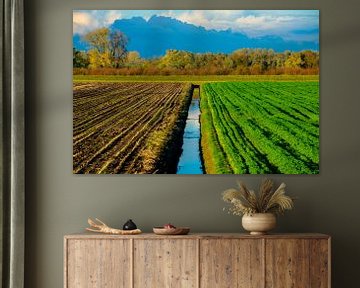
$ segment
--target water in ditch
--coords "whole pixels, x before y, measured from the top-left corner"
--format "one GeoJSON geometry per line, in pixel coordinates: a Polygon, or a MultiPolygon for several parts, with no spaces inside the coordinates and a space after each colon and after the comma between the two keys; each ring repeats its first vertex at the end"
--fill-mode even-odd
{"type": "Polygon", "coordinates": [[[202,164],[200,150],[200,116],[199,97],[193,97],[189,108],[188,115],[184,132],[182,149],[182,153],[180,157],[177,170],[177,174],[203,174],[202,164]]]}

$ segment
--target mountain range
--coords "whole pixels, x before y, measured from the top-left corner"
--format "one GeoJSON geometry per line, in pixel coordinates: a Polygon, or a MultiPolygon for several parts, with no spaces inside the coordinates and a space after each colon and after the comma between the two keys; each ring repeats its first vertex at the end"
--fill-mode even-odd
{"type": "MultiPolygon", "coordinates": [[[[278,36],[272,35],[252,38],[242,33],[233,31],[229,29],[221,31],[213,30],[208,30],[203,27],[183,22],[173,18],[162,16],[152,16],[149,20],[139,17],[135,17],[128,19],[119,19],[114,21],[109,27],[110,30],[121,30],[128,38],[128,51],[138,51],[143,58],[149,58],[161,56],[169,49],[183,50],[195,53],[204,53],[208,52],[217,53],[230,53],[237,49],[246,48],[263,48],[272,49],[277,52],[282,52],[286,50],[295,51],[308,50],[319,50],[319,43],[312,41],[304,41],[300,42],[294,41],[288,41],[278,36]]],[[[81,35],[73,34],[73,46],[78,50],[85,51],[89,49],[87,43],[83,41],[81,35]]]]}

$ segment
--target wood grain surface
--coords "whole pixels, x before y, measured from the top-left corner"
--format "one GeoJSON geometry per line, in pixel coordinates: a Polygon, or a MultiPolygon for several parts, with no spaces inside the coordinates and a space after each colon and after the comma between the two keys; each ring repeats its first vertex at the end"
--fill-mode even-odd
{"type": "Polygon", "coordinates": [[[200,288],[327,288],[331,288],[331,254],[330,237],[322,234],[274,234],[258,236],[250,236],[246,234],[214,234],[204,233],[181,236],[145,234],[129,236],[83,234],[67,235],[64,242],[64,288],[71,288],[200,288]]]}
{"type": "Polygon", "coordinates": [[[78,288],[126,288],[131,288],[131,259],[130,240],[91,240],[73,240],[68,242],[67,247],[67,279],[65,279],[65,287],[78,288]]]}
{"type": "Polygon", "coordinates": [[[291,239],[286,240],[282,239],[278,240],[270,239],[266,239],[266,260],[265,264],[266,270],[266,287],[286,288],[284,287],[300,288],[309,287],[310,271],[310,253],[309,248],[310,240],[300,239],[297,240],[291,239]]]}
{"type": "Polygon", "coordinates": [[[197,287],[197,247],[197,241],[190,239],[168,239],[134,240],[134,271],[136,271],[134,278],[134,288],[177,287],[179,288],[184,287],[193,288],[197,287]]]}
{"type": "Polygon", "coordinates": [[[304,239],[328,239],[331,237],[328,235],[317,233],[298,233],[278,234],[274,233],[263,235],[251,235],[248,233],[190,233],[187,235],[157,235],[153,233],[144,233],[137,235],[113,235],[98,233],[85,232],[83,233],[71,234],[63,236],[66,239],[169,239],[170,236],[172,240],[173,239],[207,239],[211,238],[220,239],[250,239],[304,239]]]}
{"type": "Polygon", "coordinates": [[[263,258],[263,248],[261,239],[211,239],[201,240],[200,253],[200,287],[227,288],[245,287],[252,288],[258,288],[263,287],[263,277],[262,273],[264,265],[263,258]]]}
{"type": "Polygon", "coordinates": [[[315,288],[328,288],[327,283],[331,283],[330,274],[330,261],[331,263],[330,254],[330,241],[322,239],[313,239],[310,243],[310,287],[315,288]]]}

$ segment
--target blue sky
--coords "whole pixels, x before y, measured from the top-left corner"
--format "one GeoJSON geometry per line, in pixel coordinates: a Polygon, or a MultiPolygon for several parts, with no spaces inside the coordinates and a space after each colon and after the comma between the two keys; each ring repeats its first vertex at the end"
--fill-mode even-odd
{"type": "Polygon", "coordinates": [[[274,35],[282,37],[286,40],[303,41],[319,41],[319,10],[73,10],[73,29],[74,33],[83,34],[98,27],[105,27],[113,23],[116,19],[131,18],[136,16],[141,17],[147,20],[154,15],[166,16],[174,18],[184,22],[203,27],[207,29],[223,30],[230,29],[234,31],[244,33],[250,37],[259,37],[267,35],[274,35]]]}

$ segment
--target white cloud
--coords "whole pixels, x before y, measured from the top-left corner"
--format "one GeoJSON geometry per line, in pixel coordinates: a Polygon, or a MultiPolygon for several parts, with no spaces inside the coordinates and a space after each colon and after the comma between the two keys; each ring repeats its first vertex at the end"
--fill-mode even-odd
{"type": "Polygon", "coordinates": [[[77,33],[82,34],[87,32],[97,27],[98,25],[98,21],[92,17],[90,13],[74,11],[73,14],[73,33],[77,33]]]}
{"type": "Polygon", "coordinates": [[[204,11],[196,10],[195,11],[187,12],[185,12],[177,16],[176,18],[184,22],[185,22],[208,28],[210,28],[211,24],[210,22],[205,15],[205,13],[204,11]]]}
{"type": "Polygon", "coordinates": [[[120,10],[86,10],[82,11],[73,11],[73,33],[77,33],[82,34],[86,33],[94,29],[102,27],[107,27],[112,24],[116,20],[122,18],[122,14],[120,10]]]}
{"type": "Polygon", "coordinates": [[[237,16],[242,11],[228,10],[193,10],[191,11],[186,11],[175,14],[176,13],[169,13],[169,16],[177,19],[184,22],[189,23],[207,28],[208,29],[225,30],[232,26],[230,25],[237,16]]]}
{"type": "Polygon", "coordinates": [[[319,28],[319,14],[317,10],[310,11],[288,10],[257,10],[253,11],[247,10],[206,10],[202,11],[196,10],[192,11],[177,11],[167,16],[173,17],[185,22],[205,27],[207,29],[224,30],[229,29],[243,33],[251,37],[259,37],[267,35],[276,35],[286,39],[297,40],[301,41],[308,40],[318,41],[318,35],[314,34],[305,36],[293,35],[292,30],[311,29],[319,28]]]}
{"type": "Polygon", "coordinates": [[[170,17],[176,18],[184,22],[202,26],[208,29],[222,30],[231,29],[231,30],[241,32],[251,37],[258,37],[268,35],[277,35],[284,38],[294,37],[290,35],[292,30],[306,29],[313,28],[318,28],[318,15],[317,11],[287,11],[283,10],[279,11],[271,11],[261,10],[257,11],[239,10],[193,10],[191,11],[185,11],[181,13],[168,13],[170,17]]]}
{"type": "Polygon", "coordinates": [[[120,19],[122,18],[122,14],[121,11],[117,10],[108,10],[110,11],[106,11],[103,19],[104,24],[108,25],[112,24],[115,20],[120,19]]]}
{"type": "Polygon", "coordinates": [[[236,20],[236,29],[244,32],[253,36],[268,34],[277,34],[280,32],[288,31],[296,27],[291,23],[293,23],[299,20],[291,16],[280,16],[276,17],[270,16],[257,16],[249,15],[251,16],[241,17],[236,20]]]}

